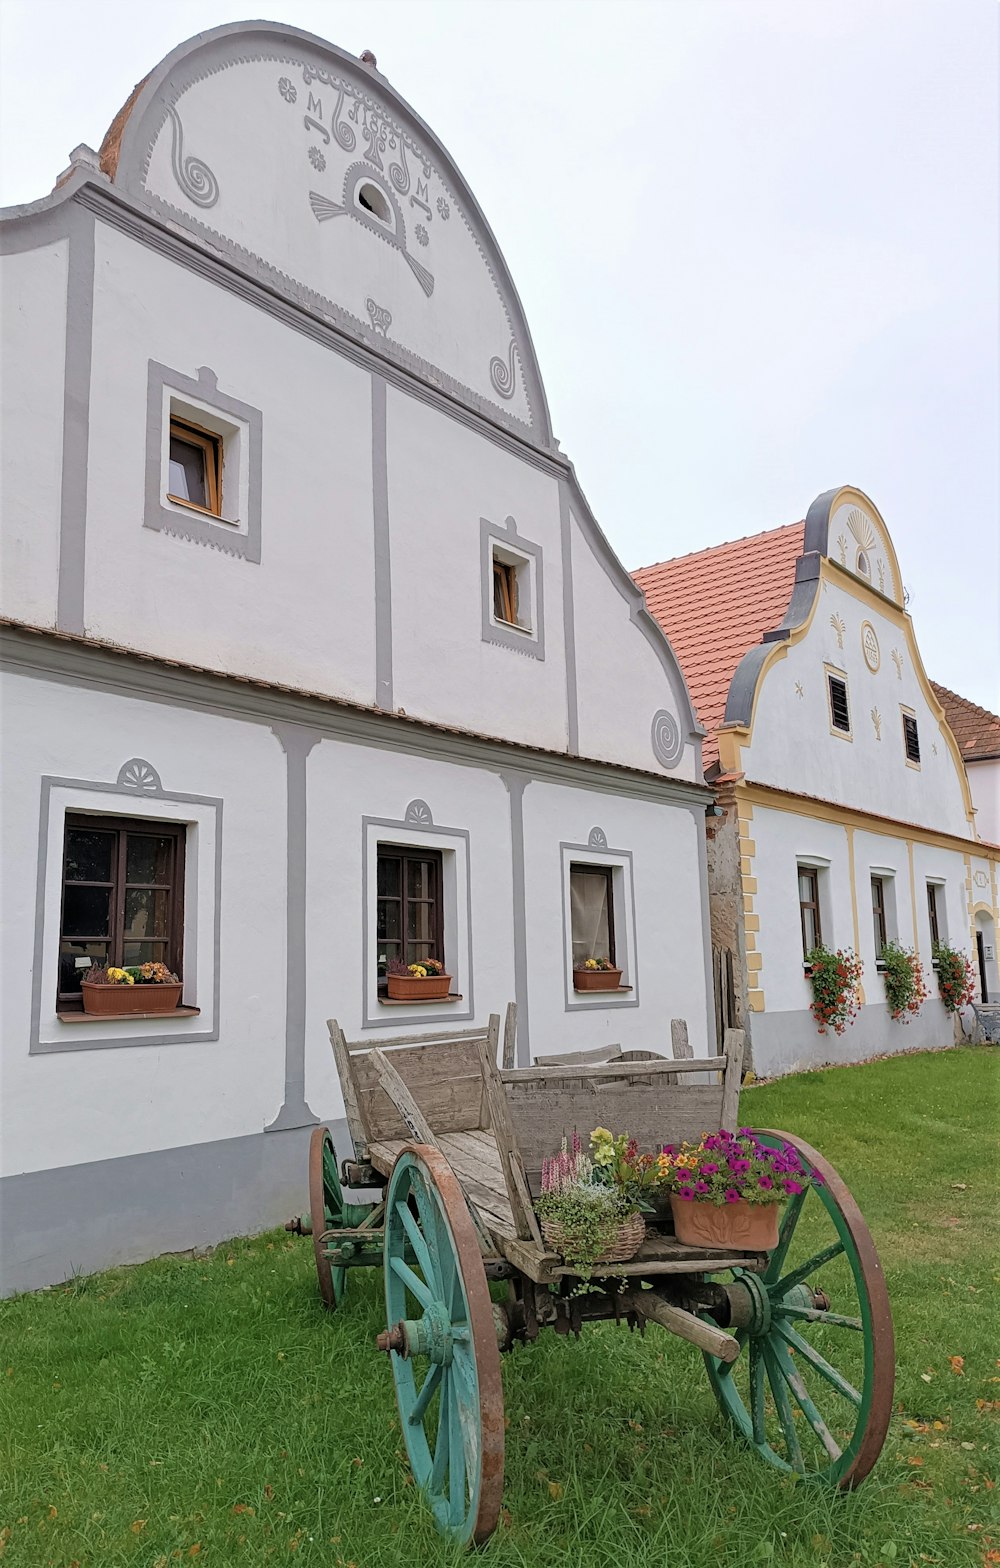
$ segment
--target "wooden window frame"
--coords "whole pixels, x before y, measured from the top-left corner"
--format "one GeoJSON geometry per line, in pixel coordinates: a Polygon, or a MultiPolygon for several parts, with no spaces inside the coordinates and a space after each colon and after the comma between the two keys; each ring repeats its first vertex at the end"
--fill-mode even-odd
{"type": "Polygon", "coordinates": [[[204,457],[205,486],[209,504],[205,506],[185,498],[174,495],[168,490],[167,499],[173,503],[192,509],[204,515],[222,518],[223,438],[217,433],[206,429],[181,416],[171,413],[169,420],[168,445],[168,466],[169,462],[169,441],[175,438],[187,444],[201,449],[204,457]]]}
{"type": "Polygon", "coordinates": [[[832,733],[843,738],[852,738],[852,732],[849,689],[846,674],[839,673],[828,668],[826,672],[829,719],[830,727],[832,733]],[[847,725],[837,723],[834,699],[834,683],[843,688],[843,699],[847,725]]]}
{"type": "Polygon", "coordinates": [[[521,625],[518,619],[518,591],[517,568],[513,563],[501,560],[494,551],[492,559],[493,597],[494,616],[500,623],[517,627],[521,625]],[[500,609],[496,608],[499,597],[500,609]]]}
{"type": "Polygon", "coordinates": [[[940,920],[937,905],[937,895],[940,884],[932,882],[926,883],[929,921],[932,946],[940,945],[940,920]]]}
{"type": "Polygon", "coordinates": [[[811,884],[812,898],[804,900],[799,889],[800,923],[803,957],[814,947],[823,946],[819,891],[819,873],[816,867],[797,865],[797,878],[806,878],[811,884]],[[805,911],[812,910],[816,937],[815,942],[807,945],[807,937],[805,911]]]}
{"type": "MultiPolygon", "coordinates": [[[[595,957],[607,957],[613,966],[617,968],[614,893],[614,867],[607,865],[576,861],[571,861],[569,866],[570,888],[572,888],[573,873],[578,871],[582,874],[605,877],[607,886],[608,935],[609,951],[606,955],[596,954],[589,955],[595,957]]],[[[570,906],[570,949],[572,954],[574,944],[572,922],[572,900],[570,906]]]]}
{"type": "Polygon", "coordinates": [[[81,942],[107,942],[109,965],[122,968],[125,942],[124,923],[126,890],[133,888],[167,890],[169,897],[166,939],[150,938],[146,940],[165,942],[162,962],[182,979],[183,938],[184,875],[187,824],[148,818],[114,817],[67,812],[64,822],[57,966],[56,1012],[78,1012],[82,1010],[82,993],[62,991],[59,986],[63,940],[81,942]],[[64,937],[67,838],[72,830],[115,832],[118,840],[114,849],[111,882],[98,882],[72,879],[68,884],[75,887],[108,887],[111,893],[110,936],[64,937]],[[170,883],[130,883],[125,879],[128,836],[165,837],[173,841],[170,883]]]}
{"type": "Polygon", "coordinates": [[[886,916],[885,889],[885,879],[880,876],[872,876],[870,880],[871,884],[873,923],[876,951],[876,962],[881,961],[883,952],[889,940],[886,916]]]}
{"type": "MultiPolygon", "coordinates": [[[[401,947],[400,955],[406,963],[419,960],[406,958],[407,946],[406,925],[407,904],[413,902],[431,902],[410,899],[407,893],[407,863],[411,861],[429,862],[435,866],[436,886],[431,943],[434,949],[433,955],[447,968],[444,947],[444,887],[442,851],[415,845],[404,845],[388,842],[378,842],[376,849],[376,956],[385,943],[377,934],[379,906],[386,903],[400,903],[400,937],[385,940],[401,947]],[[378,865],[381,860],[390,858],[400,860],[400,898],[378,894],[378,865]]],[[[386,974],[380,972],[377,977],[377,993],[382,998],[387,992],[386,974]]]]}
{"type": "Polygon", "coordinates": [[[904,746],[904,755],[907,765],[918,770],[921,765],[921,757],[918,722],[915,714],[912,710],[901,707],[901,716],[904,746]],[[916,755],[911,754],[911,734],[913,747],[916,755]]]}

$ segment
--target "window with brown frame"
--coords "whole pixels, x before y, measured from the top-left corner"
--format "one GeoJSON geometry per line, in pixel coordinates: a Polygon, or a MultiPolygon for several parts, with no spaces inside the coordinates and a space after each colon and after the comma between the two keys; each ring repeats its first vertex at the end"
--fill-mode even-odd
{"type": "Polygon", "coordinates": [[[572,954],[574,968],[589,958],[606,958],[616,963],[614,918],[613,867],[574,863],[570,867],[570,899],[572,954]]]}
{"type": "Polygon", "coordinates": [[[221,436],[172,414],[169,429],[169,476],[167,498],[171,501],[221,517],[223,442],[221,436]]]}
{"type": "Polygon", "coordinates": [[[386,991],[386,966],[395,957],[408,964],[432,957],[445,964],[444,942],[442,852],[413,847],[379,843],[377,855],[377,942],[379,995],[386,991]]]}
{"type": "Polygon", "coordinates": [[[873,916],[876,958],[880,959],[888,939],[887,935],[886,912],[884,879],[880,877],[871,877],[871,889],[873,916]]]}
{"type": "Polygon", "coordinates": [[[927,883],[927,890],[928,912],[932,945],[938,945],[941,941],[939,916],[937,899],[938,891],[938,885],[933,883],[927,883]]]}
{"type": "Polygon", "coordinates": [[[58,1010],[77,1010],[82,1005],[80,984],[90,965],[129,966],[157,960],[181,976],[185,826],[152,820],[67,815],[65,826],[57,1004],[58,1010]]]}
{"type": "Polygon", "coordinates": [[[844,679],[828,673],[828,685],[831,725],[835,729],[846,734],[850,734],[851,728],[847,684],[844,679]]]}
{"type": "Polygon", "coordinates": [[[904,710],[902,716],[905,754],[908,762],[919,765],[921,759],[918,727],[916,717],[904,710]]]}
{"type": "Polygon", "coordinates": [[[511,563],[505,562],[493,556],[494,615],[497,619],[514,625],[518,625],[518,591],[516,567],[511,563]]]}
{"type": "Polygon", "coordinates": [[[818,871],[813,868],[799,866],[798,871],[798,883],[803,957],[822,944],[822,937],[820,911],[818,871]]]}

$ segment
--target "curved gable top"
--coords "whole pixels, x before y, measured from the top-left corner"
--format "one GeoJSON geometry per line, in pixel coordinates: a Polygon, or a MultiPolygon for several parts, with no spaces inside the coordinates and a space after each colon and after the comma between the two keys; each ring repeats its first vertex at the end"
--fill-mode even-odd
{"type": "Polygon", "coordinates": [[[275,23],[253,22],[220,27],[181,44],[141,82],[110,128],[101,151],[101,167],[121,189],[206,240],[244,269],[320,314],[425,380],[542,446],[554,447],[542,381],[520,301],[496,240],[464,179],[445,148],[375,67],[370,54],[359,60],[310,34],[275,23]]]}

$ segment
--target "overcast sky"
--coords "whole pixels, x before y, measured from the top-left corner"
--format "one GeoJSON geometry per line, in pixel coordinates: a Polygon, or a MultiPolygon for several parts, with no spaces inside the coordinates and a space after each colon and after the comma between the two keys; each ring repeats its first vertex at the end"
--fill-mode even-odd
{"type": "MultiPolygon", "coordinates": [[[[441,137],[474,189],[512,268],[539,354],[555,429],[611,542],[630,568],[799,519],[818,492],[848,482],[871,496],[893,534],[925,663],[932,677],[993,709],[1000,707],[1000,459],[998,455],[998,10],[994,0],[338,0],[267,0],[265,14],[324,36],[352,53],[373,49],[380,69],[441,137]]],[[[134,84],[186,36],[256,11],[238,0],[0,0],[0,200],[11,205],[46,194],[79,141],[95,147],[134,84]]]]}

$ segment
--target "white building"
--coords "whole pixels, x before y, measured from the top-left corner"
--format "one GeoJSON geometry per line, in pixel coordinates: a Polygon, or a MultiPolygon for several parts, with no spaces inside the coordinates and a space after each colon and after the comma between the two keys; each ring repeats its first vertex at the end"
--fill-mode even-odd
{"type": "Polygon", "coordinates": [[[980,837],[963,758],[938,696],[924,672],[892,539],[872,501],[847,486],[818,496],[802,522],[639,570],[634,576],[676,650],[709,737],[704,748],[706,776],[715,789],[725,818],[709,826],[713,938],[718,960],[730,953],[735,981],[728,1004],[736,1022],[748,1024],[757,1074],[773,1074],[825,1061],[853,1061],[894,1050],[950,1044],[955,1036],[932,971],[935,939],[965,953],[976,968],[980,995],[997,995],[998,847],[980,837]],[[864,961],[860,1014],[843,1035],[819,1034],[810,1009],[812,990],[803,956],[815,946],[852,949],[864,961]],[[879,959],[887,941],[916,951],[931,994],[918,1014],[905,1022],[891,1019],[879,959]]]}
{"type": "Polygon", "coordinates": [[[177,49],[136,88],[97,154],[80,147],[50,197],[4,214],[3,733],[5,759],[1,1251],[5,1291],[262,1227],[300,1207],[307,1129],[317,1118],[344,1127],[325,1020],[335,1014],[350,1038],[475,1022],[517,999],[519,1055],[610,1043],[666,1045],[671,1017],[685,1017],[696,1043],[713,1036],[700,729],[670,647],[601,532],[555,439],[523,310],[494,237],[450,155],[374,66],[288,27],[253,22],[209,31],[177,49]],[[162,959],[183,977],[182,1007],[166,1018],[94,1019],[79,1008],[87,963],[162,959]],[[385,958],[439,956],[453,979],[448,1002],[397,1006],[382,993],[385,958]],[[611,996],[574,991],[573,958],[603,948],[622,966],[622,988],[611,996]]]}

